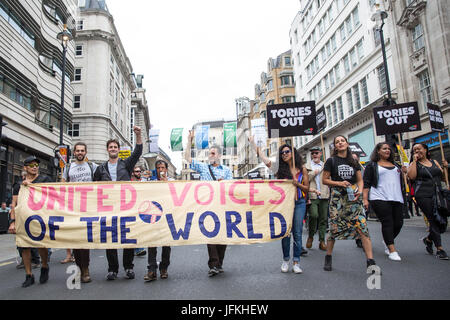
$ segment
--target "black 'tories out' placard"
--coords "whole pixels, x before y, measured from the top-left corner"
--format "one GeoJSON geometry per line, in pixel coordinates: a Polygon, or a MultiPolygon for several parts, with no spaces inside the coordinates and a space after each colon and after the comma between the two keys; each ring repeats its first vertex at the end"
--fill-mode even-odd
{"type": "Polygon", "coordinates": [[[267,106],[267,118],[269,138],[302,136],[309,135],[315,135],[317,132],[316,113],[314,100],[307,102],[300,102],[285,104],[280,104],[267,106]],[[278,136],[271,130],[276,130],[280,131],[278,136]]]}
{"type": "Polygon", "coordinates": [[[420,131],[421,129],[420,117],[417,102],[409,102],[411,103],[398,104],[389,106],[377,107],[373,109],[374,116],[377,135],[393,134],[405,132],[411,132],[420,131]]]}
{"type": "Polygon", "coordinates": [[[327,124],[327,122],[325,108],[323,105],[322,107],[317,110],[316,115],[317,121],[317,133],[319,133],[326,128],[327,124]]]}
{"type": "Polygon", "coordinates": [[[430,123],[432,132],[433,131],[443,133],[445,132],[443,115],[442,114],[440,110],[439,106],[435,105],[436,104],[427,103],[428,110],[430,123]]]}

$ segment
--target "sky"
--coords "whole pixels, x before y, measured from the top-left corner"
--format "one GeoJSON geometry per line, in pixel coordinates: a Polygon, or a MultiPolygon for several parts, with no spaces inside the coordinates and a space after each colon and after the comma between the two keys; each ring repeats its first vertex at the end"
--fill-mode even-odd
{"type": "Polygon", "coordinates": [[[178,172],[182,169],[181,152],[170,152],[170,133],[173,128],[184,128],[184,138],[195,123],[203,121],[236,119],[235,99],[244,96],[254,99],[254,85],[260,82],[260,74],[267,71],[267,60],[291,49],[289,34],[292,23],[300,7],[300,0],[231,0],[227,1],[207,0],[167,0],[163,1],[147,0],[106,0],[109,10],[113,16],[115,24],[127,55],[131,62],[134,73],[144,75],[143,83],[149,106],[150,120],[154,129],[160,129],[159,145],[170,157],[178,172]]]}

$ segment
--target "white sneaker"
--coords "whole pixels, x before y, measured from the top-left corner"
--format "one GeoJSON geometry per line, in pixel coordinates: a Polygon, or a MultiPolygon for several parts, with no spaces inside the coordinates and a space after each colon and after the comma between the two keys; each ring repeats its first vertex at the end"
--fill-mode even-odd
{"type": "Polygon", "coordinates": [[[281,272],[286,273],[288,272],[289,268],[289,262],[287,261],[283,261],[282,264],[281,268],[281,272]]]}
{"type": "Polygon", "coordinates": [[[298,263],[293,265],[293,269],[292,269],[294,273],[299,274],[301,274],[303,272],[298,263]]]}
{"type": "Polygon", "coordinates": [[[384,241],[382,241],[385,251],[385,254],[389,256],[390,254],[390,252],[384,241]]]}
{"type": "Polygon", "coordinates": [[[397,252],[393,251],[395,252],[390,253],[389,255],[389,259],[395,261],[401,261],[401,257],[399,256],[397,252]]]}

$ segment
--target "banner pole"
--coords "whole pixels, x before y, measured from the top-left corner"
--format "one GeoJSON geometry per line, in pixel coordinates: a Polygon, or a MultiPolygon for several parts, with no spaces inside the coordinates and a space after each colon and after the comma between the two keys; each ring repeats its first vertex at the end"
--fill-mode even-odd
{"type": "Polygon", "coordinates": [[[294,172],[295,170],[295,158],[294,143],[294,137],[291,137],[291,141],[292,155],[292,165],[294,172]]]}
{"type": "MultiPolygon", "coordinates": [[[[404,181],[405,187],[407,192],[409,192],[409,188],[407,179],[406,175],[402,172],[400,173],[402,174],[404,181]]],[[[399,146],[402,147],[402,142],[401,135],[400,133],[396,134],[398,135],[399,146]]],[[[402,160],[401,160],[402,158],[400,155],[400,150],[399,152],[400,159],[401,161],[402,162],[402,166],[403,168],[404,164],[402,160]]]]}
{"type": "MultiPolygon", "coordinates": [[[[442,142],[441,133],[439,132],[438,134],[440,146],[441,153],[442,159],[442,161],[445,161],[444,151],[443,150],[443,146],[442,142]]],[[[448,168],[443,168],[447,188],[449,187],[448,172],[448,168]]]]}
{"type": "Polygon", "coordinates": [[[320,135],[321,140],[322,154],[323,160],[324,162],[326,158],[324,145],[323,136],[323,132],[321,132],[320,135]]]}

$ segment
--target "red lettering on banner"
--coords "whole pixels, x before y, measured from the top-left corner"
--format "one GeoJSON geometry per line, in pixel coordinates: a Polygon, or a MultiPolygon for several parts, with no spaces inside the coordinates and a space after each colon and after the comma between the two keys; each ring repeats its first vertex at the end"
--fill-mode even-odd
{"type": "Polygon", "coordinates": [[[75,188],[75,192],[79,192],[81,193],[80,198],[80,212],[87,212],[87,193],[90,192],[94,191],[94,187],[92,186],[81,186],[75,188]]]}
{"type": "Polygon", "coordinates": [[[211,184],[209,183],[202,183],[197,185],[194,191],[194,197],[198,205],[208,205],[212,202],[214,195],[214,190],[211,184]],[[209,195],[209,199],[205,202],[201,202],[199,198],[198,193],[199,189],[204,186],[208,187],[208,188],[210,191],[209,195]]]}
{"type": "Polygon", "coordinates": [[[178,197],[174,183],[169,183],[169,187],[170,191],[173,201],[174,205],[178,207],[181,206],[182,206],[188,192],[192,185],[192,183],[186,183],[181,194],[180,198],[178,197]]]}
{"type": "Polygon", "coordinates": [[[220,201],[221,205],[225,205],[226,203],[226,192],[225,185],[224,183],[220,183],[220,201]]]}
{"type": "Polygon", "coordinates": [[[68,211],[73,212],[74,210],[74,188],[72,187],[68,187],[68,211]]]}
{"type": "Polygon", "coordinates": [[[275,183],[280,182],[282,181],[270,181],[269,183],[269,187],[274,190],[278,192],[280,195],[281,196],[279,200],[269,200],[269,203],[276,205],[283,203],[286,198],[286,196],[285,191],[281,188],[275,185],[275,183]]]}
{"type": "Polygon", "coordinates": [[[264,183],[264,181],[251,181],[250,184],[250,202],[249,200],[250,205],[264,205],[264,201],[255,201],[254,197],[256,193],[257,193],[260,191],[255,189],[255,184],[260,183],[264,183]]]}
{"type": "Polygon", "coordinates": [[[229,196],[231,200],[232,201],[237,204],[246,204],[246,199],[237,199],[234,195],[234,190],[237,185],[242,184],[246,184],[246,182],[244,181],[235,181],[230,187],[229,192],[229,196]]]}
{"type": "Polygon", "coordinates": [[[34,200],[34,197],[36,192],[35,188],[31,187],[30,188],[30,193],[28,198],[28,202],[27,204],[30,209],[34,211],[36,211],[42,209],[44,205],[47,198],[47,187],[42,187],[41,192],[41,197],[40,201],[36,203],[34,200]]]}
{"type": "Polygon", "coordinates": [[[60,211],[65,209],[65,200],[66,188],[62,186],[61,185],[59,194],[57,193],[56,188],[52,187],[48,187],[48,196],[47,209],[50,210],[54,210],[55,204],[55,200],[58,202],[60,211]]]}
{"type": "Polygon", "coordinates": [[[137,195],[136,189],[131,185],[121,185],[121,205],[120,209],[123,211],[132,209],[136,203],[137,195]],[[127,190],[131,192],[131,198],[130,202],[126,203],[126,192],[127,190]]]}
{"type": "Polygon", "coordinates": [[[100,212],[104,212],[113,211],[113,206],[107,206],[103,205],[103,200],[105,200],[109,198],[109,196],[104,194],[103,195],[103,190],[106,189],[113,189],[114,187],[114,185],[110,184],[112,185],[102,185],[98,186],[97,195],[97,210],[100,212]]]}

